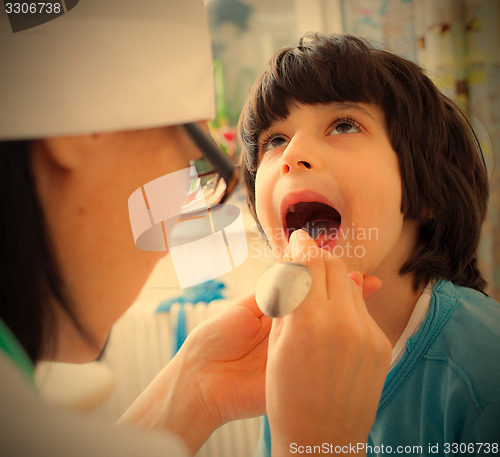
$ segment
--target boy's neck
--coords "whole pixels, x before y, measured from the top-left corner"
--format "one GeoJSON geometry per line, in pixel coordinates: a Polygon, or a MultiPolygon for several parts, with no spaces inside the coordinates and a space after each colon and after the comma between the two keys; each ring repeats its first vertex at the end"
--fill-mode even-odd
{"type": "Polygon", "coordinates": [[[416,293],[413,287],[413,279],[410,275],[403,278],[397,273],[378,276],[383,280],[383,287],[366,300],[367,308],[370,314],[384,332],[394,348],[405,328],[414,309],[416,303],[422,292],[421,288],[416,293]]]}
{"type": "Polygon", "coordinates": [[[403,230],[397,246],[373,274],[381,279],[383,283],[382,287],[366,300],[368,311],[386,335],[393,347],[397,342],[404,330],[414,309],[416,303],[426,285],[421,285],[416,292],[414,288],[414,275],[408,274],[403,276],[399,274],[401,267],[409,257],[416,243],[419,229],[417,221],[405,221],[405,230],[403,230]]]}

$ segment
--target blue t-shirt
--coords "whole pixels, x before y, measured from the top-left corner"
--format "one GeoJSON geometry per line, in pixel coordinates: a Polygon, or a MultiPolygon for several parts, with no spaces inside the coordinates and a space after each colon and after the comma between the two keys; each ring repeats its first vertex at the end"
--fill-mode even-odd
{"type": "MultiPolygon", "coordinates": [[[[416,333],[407,340],[405,353],[388,374],[382,394],[375,421],[365,446],[368,456],[395,454],[406,455],[500,455],[500,304],[477,291],[455,285],[447,281],[439,281],[434,286],[426,318],[416,333]]],[[[271,441],[268,421],[265,417],[256,455],[270,457],[271,441]]]]}

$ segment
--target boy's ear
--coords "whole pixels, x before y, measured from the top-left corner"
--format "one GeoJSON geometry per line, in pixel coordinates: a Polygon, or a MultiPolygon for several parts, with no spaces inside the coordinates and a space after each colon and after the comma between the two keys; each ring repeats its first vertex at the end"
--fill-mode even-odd
{"type": "Polygon", "coordinates": [[[88,138],[84,136],[80,137],[58,137],[40,140],[36,141],[33,149],[35,153],[43,153],[46,159],[55,167],[63,171],[74,171],[79,168],[82,162],[82,155],[84,152],[84,145],[88,142],[88,138]]]}

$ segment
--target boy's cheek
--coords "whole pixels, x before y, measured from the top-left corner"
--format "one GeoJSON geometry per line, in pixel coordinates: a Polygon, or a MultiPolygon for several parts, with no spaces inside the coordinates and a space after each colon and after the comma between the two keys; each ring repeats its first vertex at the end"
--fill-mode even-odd
{"type": "Polygon", "coordinates": [[[261,193],[256,193],[256,211],[257,217],[261,225],[265,231],[274,229],[276,223],[273,216],[273,209],[270,197],[266,198],[260,198],[261,193]]]}
{"type": "Polygon", "coordinates": [[[276,246],[283,244],[283,241],[286,241],[282,235],[283,230],[278,230],[277,228],[268,226],[263,226],[266,237],[271,247],[276,246]]]}

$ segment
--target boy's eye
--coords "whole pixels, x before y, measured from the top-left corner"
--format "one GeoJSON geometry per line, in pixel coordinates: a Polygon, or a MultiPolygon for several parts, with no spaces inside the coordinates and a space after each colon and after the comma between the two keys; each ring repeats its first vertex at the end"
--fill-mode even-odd
{"type": "Polygon", "coordinates": [[[282,136],[278,135],[275,135],[267,139],[263,142],[263,151],[267,151],[284,146],[288,143],[288,140],[286,139],[282,136]]]}
{"type": "Polygon", "coordinates": [[[332,124],[332,129],[329,135],[340,135],[345,134],[360,133],[361,129],[360,125],[352,119],[339,119],[332,124]]]}

